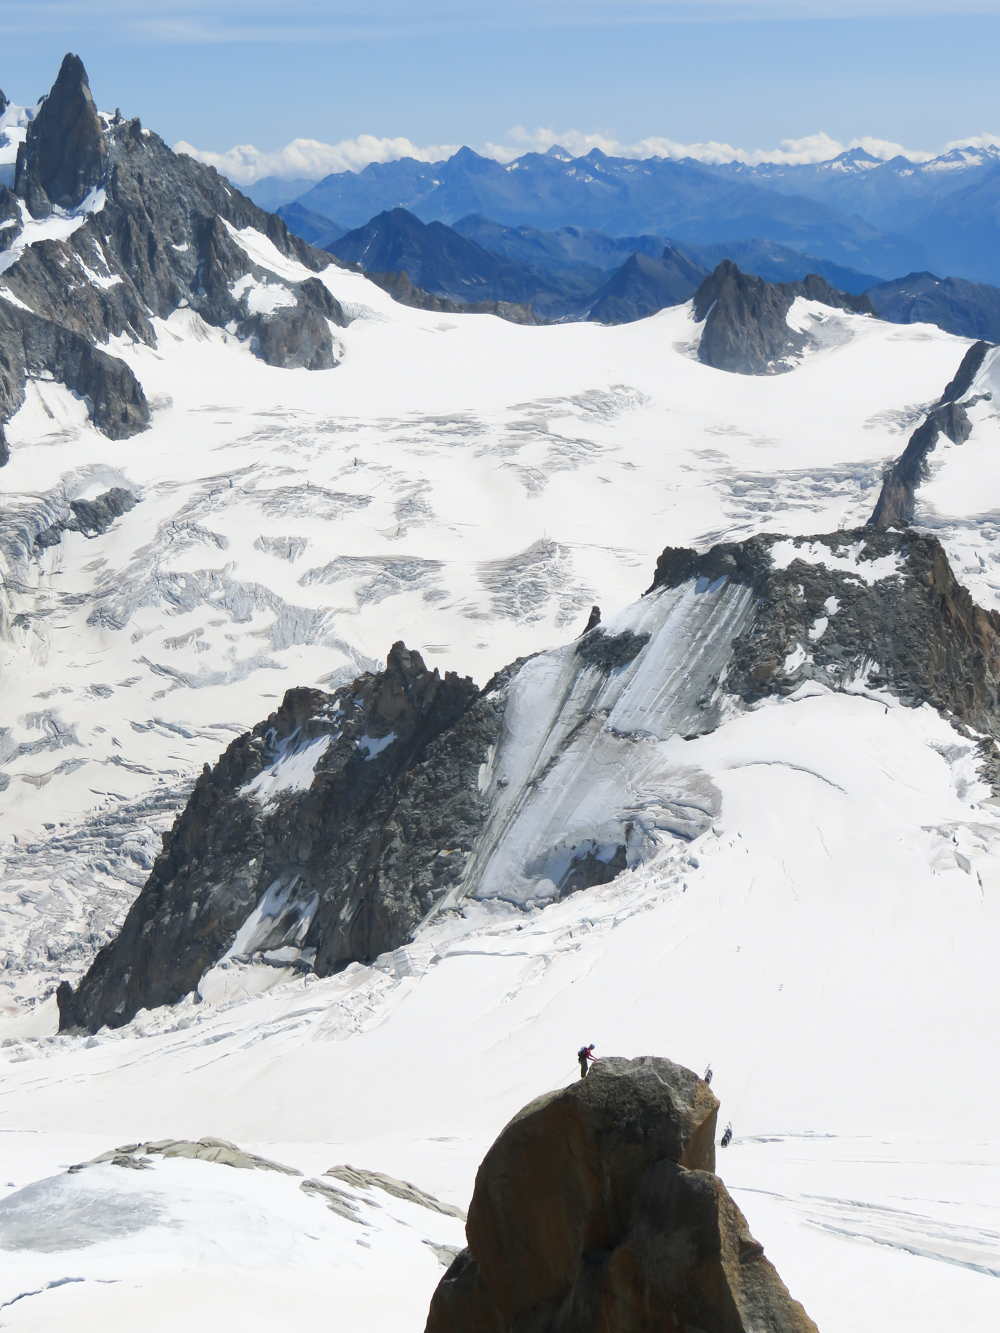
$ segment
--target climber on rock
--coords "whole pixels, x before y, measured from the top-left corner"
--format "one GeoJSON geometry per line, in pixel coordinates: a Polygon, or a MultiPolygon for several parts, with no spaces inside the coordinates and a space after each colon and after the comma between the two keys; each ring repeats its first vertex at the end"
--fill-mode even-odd
{"type": "Polygon", "coordinates": [[[594,1043],[582,1048],[578,1051],[578,1059],[580,1064],[581,1078],[586,1077],[589,1069],[589,1062],[594,1062],[596,1058],[593,1053],[594,1047],[594,1043]]]}

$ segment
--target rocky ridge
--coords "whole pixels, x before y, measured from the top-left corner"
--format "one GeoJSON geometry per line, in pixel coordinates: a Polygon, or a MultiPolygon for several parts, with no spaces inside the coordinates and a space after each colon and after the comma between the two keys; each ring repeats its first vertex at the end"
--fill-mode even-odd
{"type": "Polygon", "coordinates": [[[799,539],[763,534],[744,542],[718,544],[705,553],[667,547],[658,560],[652,588],[675,587],[694,579],[710,584],[721,579],[736,579],[753,588],[756,609],[751,623],[734,639],[723,685],[749,705],[770,694],[791,694],[809,680],[836,688],[862,682],[888,690],[909,707],[928,703],[964,726],[993,738],[987,749],[993,769],[1000,754],[1000,613],[981,609],[955,578],[938,538],[913,531],[865,528],[799,539]]]}
{"type": "Polygon", "coordinates": [[[136,119],[102,116],[97,110],[81,60],[67,54],[50,94],[43,100],[19,148],[13,190],[0,186],[0,270],[0,463],[8,457],[2,426],[22,404],[27,377],[57,378],[87,401],[95,425],[111,438],[124,438],[146,428],[150,409],[140,384],[125,362],[104,349],[114,337],[156,345],[153,321],[184,305],[244,341],[269,365],[321,369],[335,364],[331,327],[347,323],[338,303],[318,279],[290,282],[249,257],[236,236],[247,227],[263,234],[281,256],[317,273],[333,261],[290,233],[280,219],[261,210],[210,168],[175,152],[136,119]]]}
{"type": "Polygon", "coordinates": [[[964,405],[959,400],[967,395],[990,347],[985,341],[977,341],[967,351],[954,378],[946,387],[941,397],[911,436],[902,455],[886,472],[879,498],[869,523],[874,528],[909,522],[914,516],[916,490],[927,473],[928,459],[942,433],[955,444],[963,444],[971,433],[972,425],[964,405]]]}
{"type": "Polygon", "coordinates": [[[701,835],[719,815],[718,794],[704,775],[672,764],[667,741],[710,732],[735,709],[806,687],[889,691],[908,707],[929,703],[980,740],[983,765],[995,782],[1000,762],[1000,614],[981,610],[955,579],[938,539],[904,530],[867,528],[806,538],[765,535],[699,552],[668,547],[661,555],[651,589],[639,604],[560,649],[512,664],[479,691],[470,680],[428,671],[419,655],[396,643],[382,672],[364,674],[337,693],[290,689],[277,713],[231,744],[214,769],[203,772],[117,937],[101,951],[74,993],[66,983],[59,990],[61,1028],[120,1026],[139,1010],[180,1000],[224,957],[295,960],[323,975],[402,947],[430,913],[455,909],[468,897],[529,906],[605,881],[651,857],[664,838],[684,843],[701,835]]]}
{"type": "Polygon", "coordinates": [[[427,671],[420,656],[396,644],[382,673],[365,675],[333,696],[314,690],[290,690],[276,713],[230,746],[214,769],[203,772],[115,941],[100,953],[74,995],[65,984],[59,992],[61,1024],[94,1028],[124,1024],[141,1008],[173,1002],[196,987],[203,973],[232,946],[238,932],[263,901],[258,930],[237,952],[267,951],[293,943],[305,947],[316,970],[325,976],[359,957],[370,958],[403,942],[426,912],[455,882],[482,816],[475,782],[482,755],[497,733],[500,713],[490,687],[481,695],[469,679],[427,671]]]}
{"type": "Polygon", "coordinates": [[[867,297],[837,291],[825,279],[811,273],[800,283],[771,283],[740,271],[735,263],[725,258],[694,292],[694,320],[704,324],[698,348],[699,359],[705,364],[734,373],[761,375],[783,373],[793,369],[812,340],[808,334],[790,328],[786,318],[797,296],[852,313],[875,314],[867,297]]]}
{"type": "Polygon", "coordinates": [[[663,1058],[600,1059],[586,1078],[528,1104],[501,1133],[479,1167],[466,1228],[468,1247],[458,1255],[433,1294],[426,1333],[561,1333],[656,1328],[678,1333],[815,1333],[817,1327],[789,1293],[715,1171],[715,1133],[719,1103],[706,1083],[690,1071],[663,1058]]]}

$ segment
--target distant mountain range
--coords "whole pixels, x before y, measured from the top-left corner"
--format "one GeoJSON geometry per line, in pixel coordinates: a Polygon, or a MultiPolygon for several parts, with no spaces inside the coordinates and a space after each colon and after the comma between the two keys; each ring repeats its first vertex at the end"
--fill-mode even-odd
{"type": "MultiPolygon", "coordinates": [[[[324,246],[336,257],[372,273],[405,272],[411,283],[439,296],[462,303],[489,300],[530,305],[542,319],[590,318],[608,322],[628,322],[689,298],[710,270],[723,258],[731,258],[745,270],[772,281],[798,281],[815,272],[837,289],[858,294],[878,279],[765,240],[697,247],[650,235],[620,238],[569,227],[550,233],[532,227],[506,228],[478,214],[462,219],[452,228],[438,222],[424,223],[402,207],[380,213],[364,225],[327,241],[324,246]]],[[[279,212],[291,229],[317,245],[325,223],[297,204],[283,207],[279,212]]]]}
{"type": "MultiPolygon", "coordinates": [[[[570,228],[614,238],[670,237],[692,247],[761,238],[885,280],[929,268],[973,281],[1000,283],[1000,149],[955,150],[920,165],[900,157],[885,163],[857,148],[820,164],[708,165],[689,160],[611,158],[596,149],[579,159],[557,146],[545,154],[529,153],[505,165],[464,147],[448,160],[430,164],[407,159],[331,175],[316,183],[261,180],[247,191],[262,207],[276,208],[293,202],[344,227],[357,228],[379,213],[401,206],[425,222],[438,221],[455,226],[471,215],[489,219],[502,230],[556,232],[570,228]]],[[[577,259],[608,271],[620,267],[581,256],[577,259]]]]}
{"type": "MultiPolygon", "coordinates": [[[[690,298],[705,278],[724,260],[734,261],[742,271],[773,283],[799,283],[813,273],[835,290],[857,296],[866,293],[879,317],[898,323],[930,322],[958,335],[1000,342],[1000,288],[919,272],[889,283],[767,241],[747,241],[698,247],[651,236],[611,238],[597,232],[568,228],[548,233],[531,227],[507,228],[477,214],[461,220],[454,229],[439,222],[425,224],[406,210],[396,207],[331,241],[326,248],[341,260],[374,274],[405,273],[410,284],[438,297],[467,304],[495,301],[532,307],[541,318],[587,318],[607,323],[632,322],[690,298]],[[623,259],[616,269],[599,267],[623,259]]],[[[316,217],[295,205],[281,211],[291,227],[297,216],[316,217]]]]}
{"type": "MultiPolygon", "coordinates": [[[[329,176],[277,210],[294,234],[368,271],[405,272],[412,284],[449,301],[529,303],[542,319],[591,318],[613,323],[636,319],[691,296],[703,277],[725,259],[770,282],[799,282],[813,272],[841,292],[868,295],[881,317],[897,322],[932,322],[953,333],[1000,342],[1000,255],[1000,149],[957,150],[921,165],[899,157],[885,163],[858,149],[819,164],[706,167],[700,163],[612,159],[597,151],[575,159],[560,149],[524,156],[504,166],[464,148],[445,163],[427,164],[410,159],[329,176]],[[930,271],[927,255],[947,275],[941,279],[930,271]]],[[[302,183],[264,180],[249,191],[258,200],[302,183]]]]}
{"type": "Polygon", "coordinates": [[[348,228],[337,222],[307,208],[297,201],[279,206],[276,211],[292,232],[318,248],[326,249],[347,232],[348,228]]]}
{"type": "Polygon", "coordinates": [[[561,149],[527,154],[505,165],[464,148],[447,161],[429,164],[407,159],[328,176],[297,200],[305,207],[348,226],[361,226],[378,213],[402,206],[422,220],[452,224],[471,214],[480,214],[506,226],[530,225],[547,231],[569,226],[597,230],[612,236],[646,234],[673,236],[692,244],[708,244],[738,238],[763,237],[887,278],[923,265],[926,256],[919,243],[889,233],[813,199],[789,195],[755,182],[733,179],[697,162],[685,161],[615,159],[596,150],[576,160],[561,149]]]}

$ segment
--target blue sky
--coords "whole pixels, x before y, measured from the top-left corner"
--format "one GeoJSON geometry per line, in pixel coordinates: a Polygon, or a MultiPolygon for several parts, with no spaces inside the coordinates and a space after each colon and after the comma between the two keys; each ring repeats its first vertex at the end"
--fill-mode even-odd
{"type": "Polygon", "coordinates": [[[523,145],[540,129],[600,135],[626,145],[657,136],[684,144],[714,140],[752,150],[823,132],[843,144],[867,135],[930,151],[959,138],[1000,131],[996,53],[1000,40],[1000,0],[934,0],[763,4],[750,0],[677,4],[654,0],[511,0],[503,4],[432,0],[327,1],[195,0],[4,0],[0,12],[0,86],[14,102],[33,102],[49,85],[66,49],[82,55],[100,106],[138,115],[167,139],[221,152],[240,142],[270,153],[298,137],[336,144],[359,136],[404,137],[416,145],[523,145]],[[529,134],[522,142],[510,133],[519,125],[529,134]]]}

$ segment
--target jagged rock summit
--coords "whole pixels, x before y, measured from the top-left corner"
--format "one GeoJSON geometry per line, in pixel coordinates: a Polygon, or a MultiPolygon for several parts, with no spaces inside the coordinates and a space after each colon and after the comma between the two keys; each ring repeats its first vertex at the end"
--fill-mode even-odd
{"type": "Polygon", "coordinates": [[[816,1333],[816,1325],[789,1293],[715,1171],[715,1131],[719,1104],[708,1085],[691,1071],[663,1058],[600,1059],[586,1078],[528,1104],[501,1133],[479,1167],[466,1229],[468,1248],[459,1254],[433,1294],[426,1333],[616,1333],[622,1330],[661,1330],[671,1333],[816,1333]]]}
{"type": "Polygon", "coordinates": [[[91,92],[86,71],[79,56],[67,53],[51,91],[42,101],[37,114],[28,126],[25,140],[18,149],[15,178],[15,193],[25,201],[32,216],[37,219],[49,216],[55,207],[69,211],[79,206],[90,191],[103,181],[107,169],[108,150],[103,125],[91,92]]]}
{"type": "Polygon", "coordinates": [[[206,970],[233,946],[242,955],[300,945],[321,975],[397,947],[454,881],[481,817],[474,775],[497,728],[489,701],[469,716],[479,694],[470,679],[428,671],[419,655],[396,643],[381,674],[367,674],[333,696],[309,689],[289,690],[278,712],[230,745],[214,769],[204,772],[116,939],[102,950],[76,992],[59,988],[62,1026],[120,1026],[141,1009],[173,1002],[194,989],[206,970]]]}
{"type": "Polygon", "coordinates": [[[67,54],[51,93],[43,100],[18,151],[14,190],[0,186],[0,269],[7,298],[0,303],[0,465],[7,460],[3,426],[22,404],[28,375],[58,379],[87,402],[94,424],[111,438],[125,438],[146,429],[150,410],[141,386],[126,362],[104,350],[112,336],[156,346],[155,320],[187,306],[209,324],[226,329],[270,365],[318,370],[335,365],[332,328],[347,323],[341,306],[317,278],[290,281],[251,256],[239,240],[244,228],[259,232],[281,256],[316,274],[335,260],[290,234],[281,219],[260,209],[210,168],[175,152],[136,119],[103,116],[97,110],[81,60],[67,54]]]}
{"type": "Polygon", "coordinates": [[[800,283],[772,283],[741,271],[733,261],[724,258],[703,282],[694,295],[694,319],[704,325],[698,348],[699,359],[709,366],[740,374],[765,375],[786,372],[794,368],[811,341],[809,334],[790,326],[787,317],[797,296],[856,314],[875,314],[867,297],[837,291],[825,279],[811,273],[800,283]]]}

